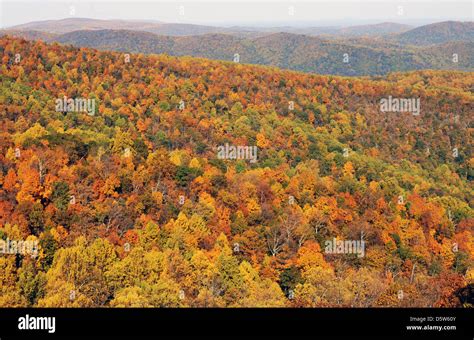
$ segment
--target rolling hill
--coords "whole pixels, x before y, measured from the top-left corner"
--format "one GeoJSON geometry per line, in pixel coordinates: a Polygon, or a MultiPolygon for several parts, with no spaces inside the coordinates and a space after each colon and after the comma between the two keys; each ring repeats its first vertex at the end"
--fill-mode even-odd
{"type": "Polygon", "coordinates": [[[359,38],[348,40],[331,40],[324,38],[286,33],[277,33],[256,37],[241,37],[229,34],[208,34],[178,37],[162,36],[147,32],[123,30],[86,30],[67,33],[50,37],[45,41],[54,41],[64,44],[133,53],[158,54],[166,54],[174,56],[191,56],[231,61],[237,53],[241,63],[266,65],[305,72],[351,76],[366,75],[381,75],[396,71],[404,71],[424,69],[440,69],[473,70],[473,43],[467,42],[447,43],[435,48],[427,46],[419,48],[399,45],[387,42],[359,38]],[[459,55],[458,62],[454,63],[452,59],[453,52],[459,55]]]}
{"type": "Polygon", "coordinates": [[[474,22],[462,22],[448,21],[446,22],[436,23],[419,27],[413,29],[398,35],[395,40],[400,43],[414,45],[426,45],[444,43],[454,41],[463,41],[474,42],[474,22]]]}
{"type": "Polygon", "coordinates": [[[71,18],[62,20],[34,22],[13,27],[0,33],[32,39],[93,48],[133,53],[158,54],[162,53],[174,56],[192,56],[231,61],[237,53],[241,63],[258,64],[306,72],[350,76],[373,75],[383,75],[391,72],[427,69],[443,69],[469,71],[474,68],[473,58],[474,28],[473,22],[444,22],[413,28],[406,25],[391,23],[345,27],[313,27],[305,28],[283,27],[216,27],[196,25],[141,21],[105,20],[71,18]]]}
{"type": "Polygon", "coordinates": [[[473,60],[474,26],[473,22],[442,22],[414,28],[410,26],[389,22],[372,25],[365,25],[345,27],[312,27],[306,28],[284,27],[217,27],[197,25],[143,21],[101,20],[78,18],[70,18],[61,20],[34,22],[13,27],[0,33],[32,39],[109,50],[133,53],[158,54],[166,54],[174,56],[191,56],[231,61],[237,53],[241,63],[258,64],[312,73],[350,76],[373,75],[383,75],[391,72],[430,69],[444,69],[466,71],[474,70],[473,60]]]}
{"type": "MultiPolygon", "coordinates": [[[[472,142],[474,73],[454,71],[421,71],[360,78],[316,75],[267,67],[189,57],[131,54],[129,60],[120,53],[1,36],[0,103],[0,240],[25,240],[36,244],[37,253],[1,254],[2,283],[0,287],[0,307],[440,307],[470,306],[458,293],[474,281],[474,146],[472,142]],[[382,101],[403,99],[420,103],[419,110],[383,110],[382,101]],[[328,241],[364,245],[334,253],[328,249],[328,241]],[[252,159],[248,153],[220,153],[223,146],[255,150],[252,159]],[[79,100],[93,103],[91,112],[73,104],[79,100]],[[71,107],[57,107],[65,99],[72,99],[71,107]]],[[[267,37],[264,41],[269,59],[284,38],[287,50],[297,48],[302,37],[285,34],[267,37]]],[[[286,51],[280,62],[295,57],[286,51]]]]}
{"type": "Polygon", "coordinates": [[[134,30],[155,33],[155,34],[176,36],[187,35],[194,35],[218,32],[221,28],[209,26],[186,24],[166,23],[154,21],[112,20],[104,20],[84,18],[65,18],[67,19],[42,21],[32,22],[14,26],[8,29],[20,31],[38,31],[58,34],[62,34],[80,30],[96,30],[115,29],[134,30]]]}
{"type": "Polygon", "coordinates": [[[339,34],[343,35],[356,36],[379,36],[389,34],[396,34],[408,31],[414,28],[413,26],[402,24],[387,22],[382,23],[369,25],[363,25],[346,27],[340,29],[339,34]]]}
{"type": "Polygon", "coordinates": [[[195,35],[214,33],[225,33],[246,36],[259,36],[263,34],[276,33],[283,32],[287,33],[313,35],[354,36],[379,36],[387,34],[404,32],[412,28],[412,26],[389,22],[377,24],[341,27],[310,27],[306,28],[284,27],[241,27],[243,26],[223,27],[187,24],[181,23],[168,23],[153,21],[102,20],[83,18],[65,18],[67,19],[40,21],[18,25],[8,28],[9,30],[24,31],[37,31],[60,34],[83,30],[104,30],[108,29],[117,30],[134,30],[154,33],[160,35],[174,36],[195,35]]]}

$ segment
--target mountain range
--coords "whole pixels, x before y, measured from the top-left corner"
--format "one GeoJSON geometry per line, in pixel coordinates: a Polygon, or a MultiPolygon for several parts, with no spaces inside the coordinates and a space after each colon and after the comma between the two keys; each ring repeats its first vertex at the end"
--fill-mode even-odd
{"type": "Polygon", "coordinates": [[[305,72],[348,76],[383,75],[391,72],[427,69],[438,69],[472,71],[474,63],[474,23],[449,21],[416,27],[393,23],[345,27],[302,28],[286,27],[271,28],[235,27],[228,28],[174,23],[113,20],[73,19],[36,22],[15,26],[3,31],[3,34],[76,46],[132,53],[157,54],[167,54],[173,56],[190,56],[231,61],[238,55],[239,63],[258,64],[305,72]]]}
{"type": "Polygon", "coordinates": [[[163,35],[176,36],[197,35],[213,33],[222,33],[246,35],[253,35],[255,36],[267,33],[274,33],[283,32],[299,34],[316,35],[369,36],[377,36],[382,34],[397,33],[401,33],[410,30],[413,26],[387,22],[373,25],[364,25],[344,27],[328,26],[330,27],[309,27],[305,28],[293,27],[247,27],[241,26],[225,27],[221,27],[180,23],[168,23],[156,21],[143,21],[135,20],[131,21],[123,20],[104,20],[84,18],[67,18],[65,19],[57,20],[37,21],[10,27],[11,30],[28,31],[37,31],[62,34],[80,30],[93,30],[116,29],[132,30],[148,32],[163,35]]]}

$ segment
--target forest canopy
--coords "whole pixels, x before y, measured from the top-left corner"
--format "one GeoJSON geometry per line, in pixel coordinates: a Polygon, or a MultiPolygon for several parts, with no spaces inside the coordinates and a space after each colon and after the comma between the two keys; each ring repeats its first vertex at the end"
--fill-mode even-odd
{"type": "Polygon", "coordinates": [[[459,297],[462,289],[473,282],[474,238],[474,164],[473,151],[474,73],[451,71],[421,71],[360,78],[311,75],[268,67],[163,55],[126,54],[31,41],[5,36],[0,39],[1,65],[0,116],[0,240],[38,242],[38,253],[0,254],[0,307],[36,306],[41,307],[217,307],[432,306],[449,307],[469,305],[459,297]],[[381,98],[419,98],[420,115],[403,112],[380,112],[381,98]],[[363,241],[364,254],[327,252],[328,242],[363,241]],[[83,98],[92,110],[56,109],[57,99],[83,98]],[[241,153],[256,151],[254,163],[244,156],[218,156],[219,146],[249,147],[241,153]]]}

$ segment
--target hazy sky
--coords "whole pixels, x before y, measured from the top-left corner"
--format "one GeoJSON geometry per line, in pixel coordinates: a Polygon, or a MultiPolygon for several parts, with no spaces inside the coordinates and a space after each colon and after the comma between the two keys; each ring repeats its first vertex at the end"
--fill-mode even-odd
{"type": "Polygon", "coordinates": [[[104,19],[116,19],[155,20],[167,22],[179,22],[227,26],[238,25],[267,26],[285,25],[302,26],[352,25],[387,21],[412,24],[420,24],[448,20],[472,21],[474,16],[474,0],[460,1],[418,0],[414,1],[372,0],[341,0],[323,1],[317,0],[295,1],[256,0],[226,0],[212,1],[190,0],[186,1],[158,0],[133,1],[127,0],[75,1],[53,0],[18,0],[10,1],[0,0],[0,28],[35,21],[61,19],[72,17],[104,19]]]}

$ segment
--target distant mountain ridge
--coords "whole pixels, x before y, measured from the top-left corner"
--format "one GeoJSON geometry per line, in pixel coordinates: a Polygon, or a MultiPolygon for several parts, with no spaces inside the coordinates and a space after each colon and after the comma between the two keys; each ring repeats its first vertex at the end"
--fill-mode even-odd
{"type": "Polygon", "coordinates": [[[413,26],[396,23],[387,22],[369,25],[359,25],[343,27],[310,27],[306,28],[288,27],[243,27],[239,26],[227,27],[223,27],[178,23],[168,23],[155,21],[104,20],[83,18],[68,18],[59,20],[38,21],[14,26],[7,29],[18,31],[38,31],[51,33],[62,34],[80,30],[93,30],[116,29],[132,30],[149,32],[161,35],[177,36],[190,35],[196,35],[214,33],[225,33],[248,36],[248,35],[257,36],[263,34],[268,34],[282,32],[298,34],[315,35],[363,36],[379,36],[385,34],[401,33],[410,30],[413,26]]]}
{"type": "Polygon", "coordinates": [[[419,45],[424,45],[444,43],[451,41],[469,41],[474,42],[474,22],[466,22],[446,21],[448,22],[437,23],[418,27],[406,32],[399,34],[396,39],[399,42],[404,44],[419,45]]]}
{"type": "MultiPolygon", "coordinates": [[[[253,32],[249,29],[244,33],[233,34],[229,33],[215,32],[186,35],[189,26],[181,24],[166,24],[162,30],[171,30],[175,35],[162,35],[147,31],[140,31],[136,29],[150,24],[153,29],[163,24],[144,22],[127,22],[123,25],[135,29],[94,29],[100,25],[111,25],[111,21],[73,19],[73,23],[82,24],[90,29],[73,31],[61,34],[47,31],[53,22],[30,23],[2,33],[34,40],[41,40],[83,47],[134,53],[157,54],[166,54],[174,56],[190,56],[231,61],[237,53],[241,63],[267,65],[304,72],[350,76],[373,75],[383,75],[390,72],[426,69],[440,69],[470,71],[474,70],[474,37],[471,31],[472,23],[447,22],[419,27],[399,34],[390,33],[384,37],[370,37],[373,27],[380,27],[386,33],[408,28],[398,24],[384,23],[378,25],[358,26],[346,29],[349,33],[345,36],[322,35],[318,36],[281,32],[271,33],[271,29],[265,32],[253,32]],[[425,32],[445,32],[435,38],[425,32]],[[30,31],[25,29],[42,26],[43,31],[30,31]],[[453,53],[458,55],[457,63],[453,61],[453,53]],[[448,31],[463,32],[458,35],[448,31]],[[440,41],[435,46],[432,41],[440,41]],[[411,45],[406,42],[416,41],[411,45]]],[[[63,31],[71,28],[71,20],[66,20],[55,30],[63,31]]],[[[228,30],[237,32],[238,28],[233,27],[228,30]]],[[[115,21],[116,26],[123,21],[115,21]]]]}
{"type": "Polygon", "coordinates": [[[228,29],[219,27],[181,23],[167,23],[155,21],[140,21],[118,20],[106,20],[82,18],[67,18],[67,19],[33,22],[14,26],[9,28],[10,30],[21,31],[37,31],[60,34],[68,33],[80,30],[97,30],[114,29],[139,31],[148,32],[160,35],[177,36],[194,35],[229,32],[237,33],[237,30],[228,29]]]}
{"type": "Polygon", "coordinates": [[[297,29],[289,29],[284,31],[290,33],[311,35],[313,36],[317,35],[347,37],[377,37],[389,34],[396,34],[408,31],[413,28],[413,26],[396,23],[384,22],[384,23],[365,25],[359,25],[343,27],[313,27],[297,29]]]}

